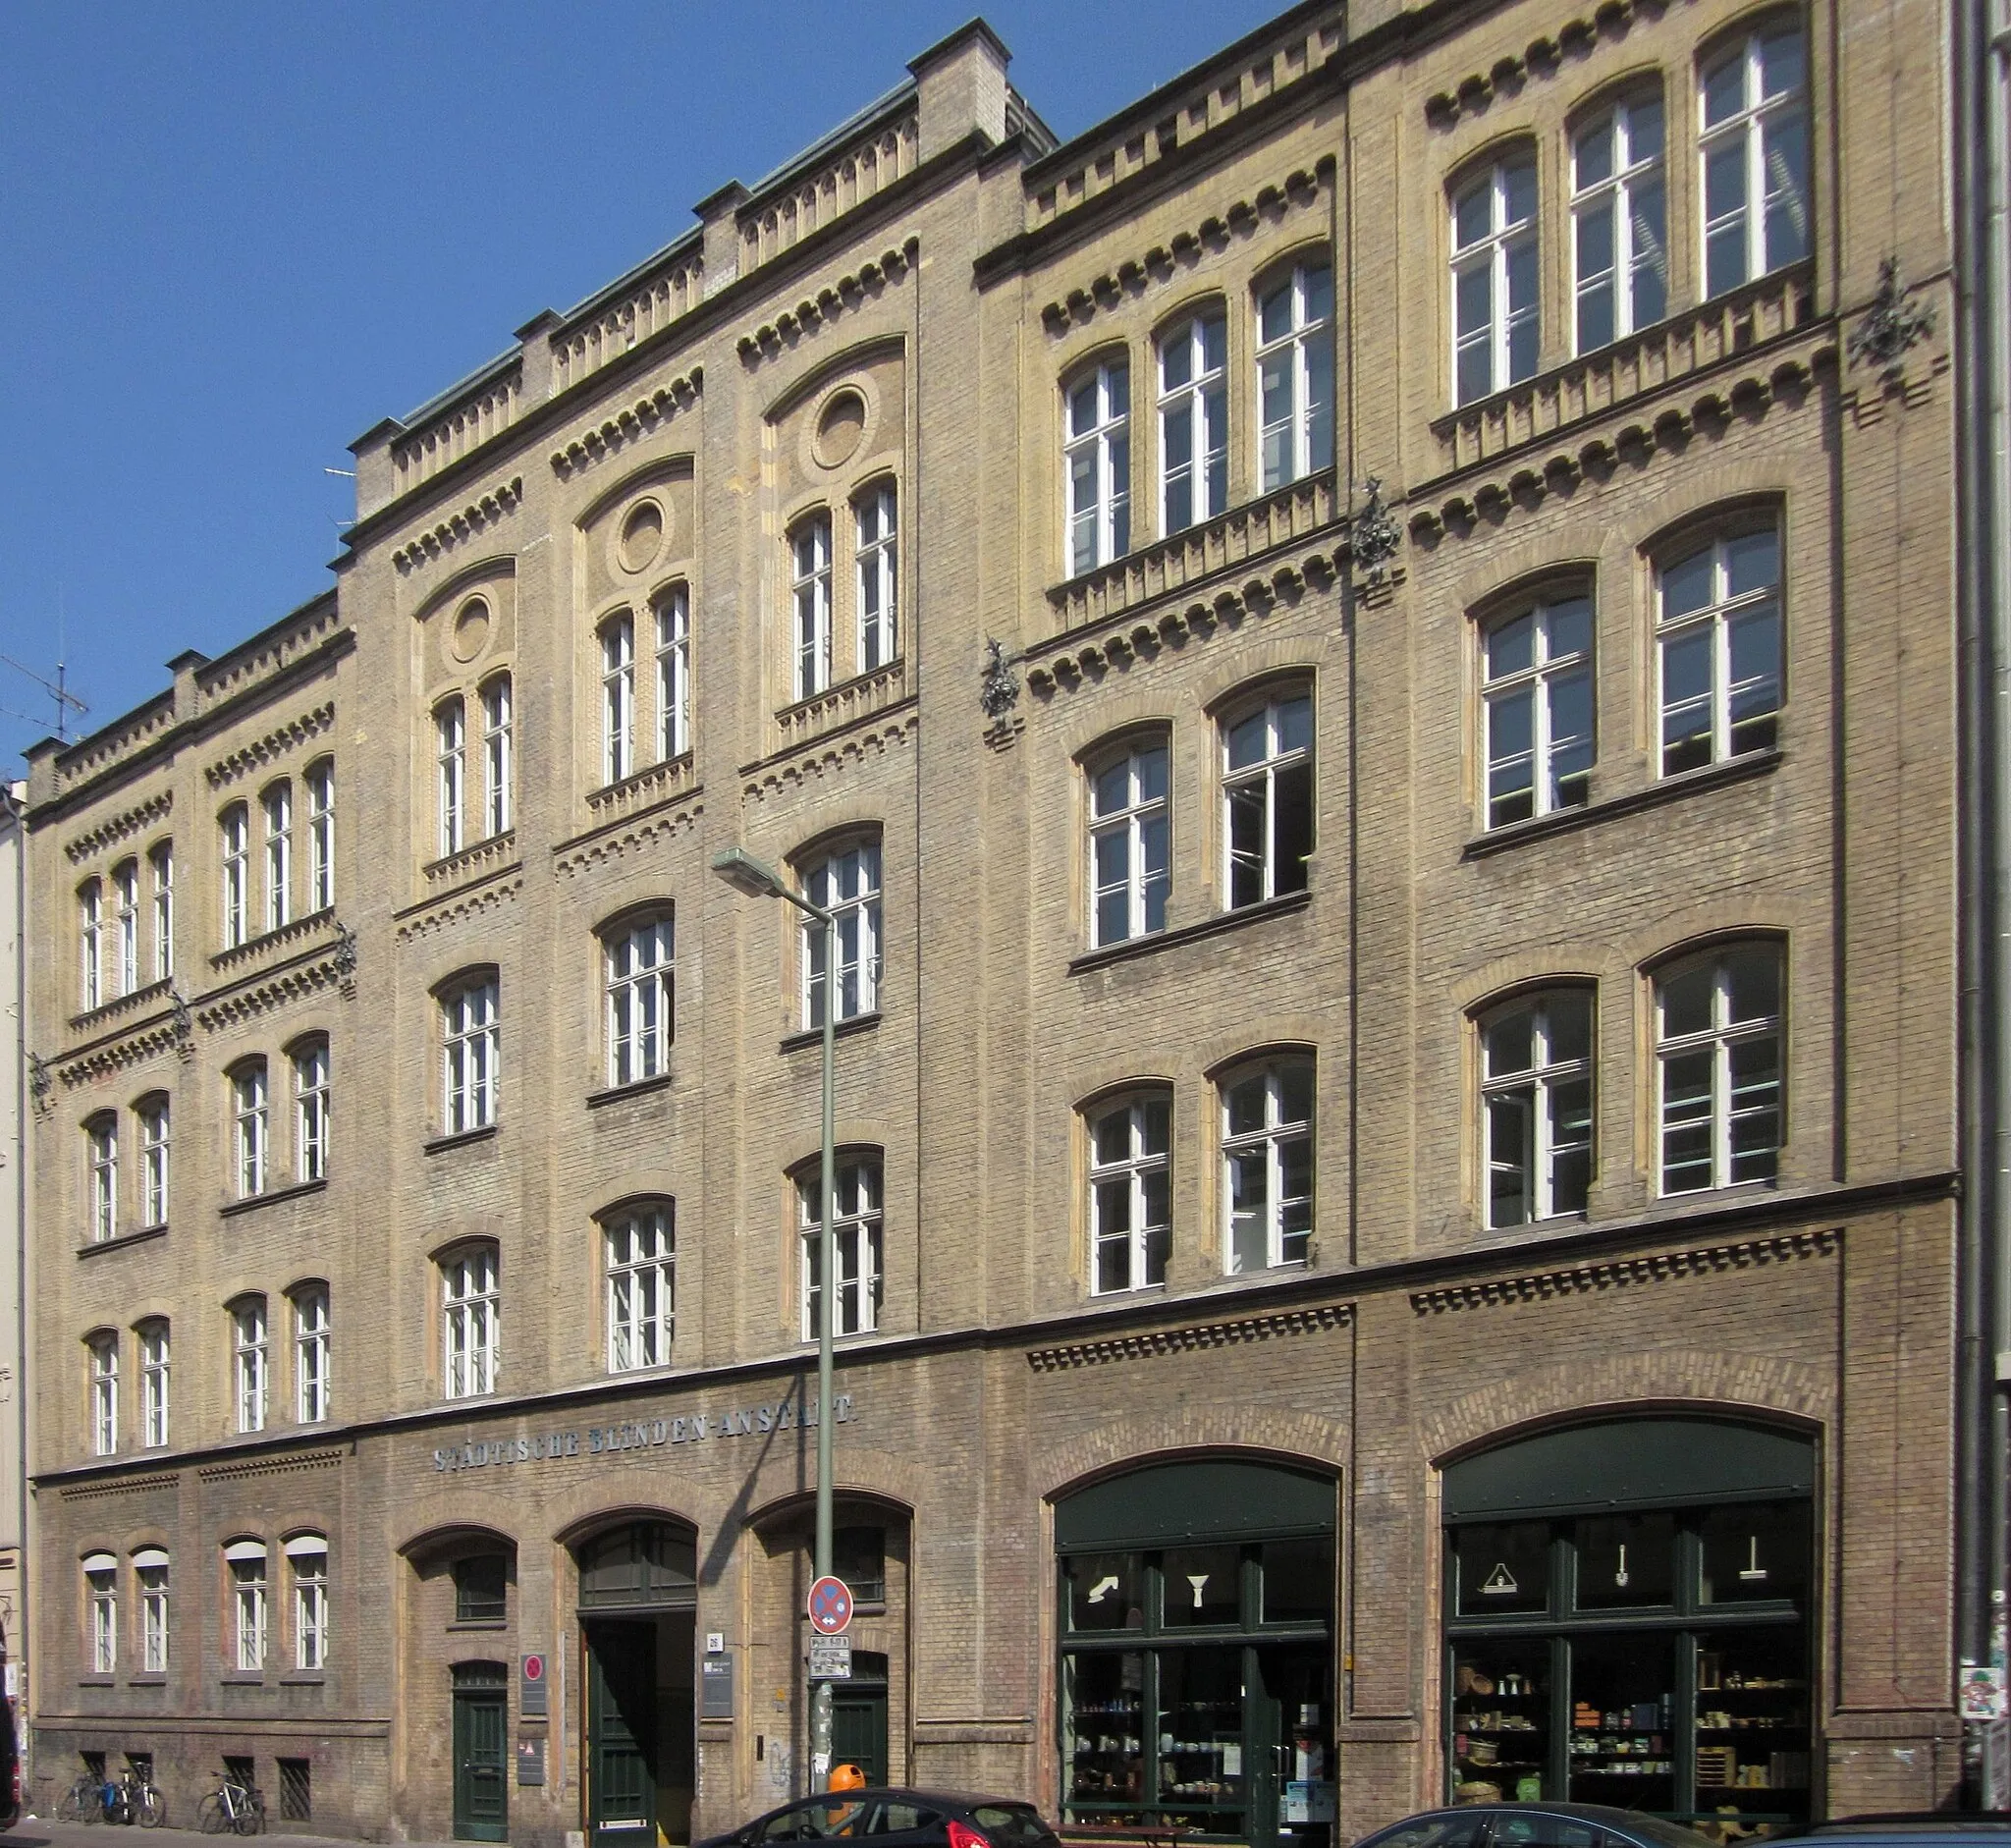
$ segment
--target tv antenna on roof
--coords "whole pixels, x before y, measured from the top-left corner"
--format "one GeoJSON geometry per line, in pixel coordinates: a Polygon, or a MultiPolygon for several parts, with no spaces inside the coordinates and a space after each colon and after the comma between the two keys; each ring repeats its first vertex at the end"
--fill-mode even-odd
{"type": "MultiPolygon", "coordinates": [[[[9,656],[0,653],[0,664],[10,668],[31,681],[51,697],[56,707],[55,729],[58,739],[66,743],[70,714],[82,716],[88,711],[86,704],[66,688],[66,664],[59,661],[53,681],[9,656]]],[[[14,716],[34,721],[31,715],[15,713],[14,716]]]]}

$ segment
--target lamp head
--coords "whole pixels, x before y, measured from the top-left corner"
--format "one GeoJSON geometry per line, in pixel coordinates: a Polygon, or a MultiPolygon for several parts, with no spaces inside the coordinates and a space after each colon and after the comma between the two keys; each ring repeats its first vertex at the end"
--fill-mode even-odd
{"type": "Polygon", "coordinates": [[[737,891],[749,897],[788,898],[792,896],[777,872],[735,844],[721,851],[711,861],[712,869],[737,891]]]}

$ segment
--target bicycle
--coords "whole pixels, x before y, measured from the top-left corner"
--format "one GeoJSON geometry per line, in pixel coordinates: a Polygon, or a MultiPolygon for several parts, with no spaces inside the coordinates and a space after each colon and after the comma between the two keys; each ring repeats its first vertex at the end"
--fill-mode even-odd
{"type": "Polygon", "coordinates": [[[103,1783],[87,1770],[79,1775],[74,1784],[58,1798],[55,1811],[59,1821],[93,1824],[101,1819],[103,1811],[103,1783]]]}
{"type": "Polygon", "coordinates": [[[161,1793],[148,1777],[130,1766],[115,1779],[109,1780],[103,1788],[103,1821],[115,1823],[136,1823],[145,1828],[158,1827],[165,1819],[165,1804],[161,1793]]]}
{"type": "Polygon", "coordinates": [[[246,1836],[262,1831],[265,1821],[263,1799],[256,1787],[238,1782],[226,1772],[216,1789],[203,1797],[198,1807],[198,1827],[205,1833],[234,1832],[246,1836]]]}

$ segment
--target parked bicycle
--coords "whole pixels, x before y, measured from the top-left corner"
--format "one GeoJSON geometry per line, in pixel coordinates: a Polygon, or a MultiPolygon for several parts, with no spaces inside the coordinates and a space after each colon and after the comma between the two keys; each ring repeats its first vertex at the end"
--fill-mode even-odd
{"type": "Polygon", "coordinates": [[[262,1795],[256,1787],[237,1781],[226,1770],[217,1788],[202,1798],[197,1813],[198,1826],[205,1833],[235,1832],[246,1836],[259,1832],[264,1828],[265,1817],[262,1795]]]}
{"type": "Polygon", "coordinates": [[[86,1768],[57,1800],[56,1817],[61,1821],[91,1824],[102,1819],[104,1782],[86,1768]]]}
{"type": "Polygon", "coordinates": [[[119,1776],[106,1782],[102,1794],[103,1820],[109,1822],[133,1824],[147,1828],[158,1827],[165,1819],[165,1804],[161,1793],[148,1776],[130,1765],[119,1776]]]}

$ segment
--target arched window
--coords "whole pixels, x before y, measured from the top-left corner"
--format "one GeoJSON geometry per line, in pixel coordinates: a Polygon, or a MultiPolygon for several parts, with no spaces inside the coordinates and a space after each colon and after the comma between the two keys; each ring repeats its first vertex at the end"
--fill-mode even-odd
{"type": "Polygon", "coordinates": [[[141,1180],[141,1223],[149,1229],[167,1225],[170,1212],[170,1153],[171,1106],[168,1096],[161,1094],[142,1099],[136,1108],[140,1131],[141,1180]]]}
{"type": "Polygon", "coordinates": [[[324,1180],[328,1169],[330,1125],[330,1056],[327,1038],[317,1036],[298,1043],[291,1053],[294,1097],[296,1178],[302,1183],[324,1180]]]}
{"type": "MultiPolygon", "coordinates": [[[[882,929],[880,842],[874,837],[832,846],[803,867],[803,897],[835,916],[837,944],[837,1021],[845,1021],[878,1009],[882,929]]],[[[806,917],[802,924],[803,1007],[805,1029],[822,1027],[827,997],[826,933],[822,922],[806,917]]]]}
{"type": "Polygon", "coordinates": [[[1657,640],[1661,739],[1659,770],[1664,778],[1775,745],[1784,694],[1779,527],[1770,515],[1755,528],[1749,518],[1661,562],[1657,572],[1657,640]]]}
{"type": "Polygon", "coordinates": [[[222,1550],[231,1586],[232,1646],[235,1668],[242,1673],[258,1673],[264,1669],[267,1654],[269,1614],[268,1600],[268,1549],[263,1540],[245,1538],[229,1542],[222,1550]]]}
{"type": "Polygon", "coordinates": [[[1593,993],[1582,986],[1520,996],[1480,1016],[1481,1095],[1487,1177],[1486,1225],[1499,1229],[1585,1210],[1592,1166],[1592,1128],[1594,1117],[1593,993]]]}
{"type": "Polygon", "coordinates": [[[897,603],[898,597],[897,496],[893,482],[883,480],[868,487],[853,501],[856,618],[856,656],[859,672],[869,672],[893,661],[898,653],[897,603]]]}
{"type": "Polygon", "coordinates": [[[1588,595],[1555,594],[1490,622],[1482,633],[1484,757],[1486,766],[1487,828],[1495,828],[1587,803],[1596,752],[1593,664],[1593,606],[1588,595]]]}
{"type": "Polygon", "coordinates": [[[298,1421],[304,1424],[326,1421],[330,1413],[332,1325],[330,1291],[326,1283],[316,1282],[299,1285],[291,1294],[294,1323],[298,1421]]]}
{"type": "Polygon", "coordinates": [[[442,1373],[445,1397],[459,1398],[484,1395],[494,1390],[500,1362],[500,1296],[497,1250],[493,1244],[482,1243],[462,1248],[440,1261],[442,1313],[442,1373]]]}
{"type": "Polygon", "coordinates": [[[665,762],[684,755],[691,747],[691,657],[688,587],[679,581],[659,593],[653,601],[656,630],[658,754],[665,762]]]}
{"type": "Polygon", "coordinates": [[[1068,573],[1076,575],[1117,559],[1130,549],[1129,359],[1118,353],[1083,372],[1065,391],[1064,465],[1067,488],[1068,573]]]}
{"type": "Polygon", "coordinates": [[[138,1590],[141,1625],[141,1672],[148,1674],[165,1674],[170,1663],[170,1556],[166,1549],[150,1546],[134,1551],[132,1561],[138,1590]]]}
{"type": "Polygon", "coordinates": [[[466,840],[466,750],[464,702],[459,694],[441,702],[434,710],[439,856],[444,858],[460,851],[466,840]]]}
{"type": "Polygon", "coordinates": [[[1451,279],[1456,403],[1466,404],[1535,374],[1539,353],[1539,294],[1536,160],[1527,149],[1503,156],[1460,186],[1451,201],[1451,279]]]}
{"type": "Polygon", "coordinates": [[[507,672],[488,679],[479,689],[482,717],[483,815],[485,836],[493,838],[509,832],[514,825],[514,730],[512,679],[507,672]]]}
{"type": "Polygon", "coordinates": [[[605,982],[608,1084],[619,1087],[658,1076],[669,1070],[668,1055],[674,1034],[674,916],[668,909],[660,915],[628,918],[605,931],[602,938],[605,982]]]}
{"type": "Polygon", "coordinates": [[[227,950],[246,943],[249,931],[249,823],[245,805],[241,802],[229,806],[219,818],[222,943],[227,950]]]}
{"type": "Polygon", "coordinates": [[[1170,818],[1168,742],[1163,734],[1131,741],[1091,760],[1088,777],[1090,931],[1092,945],[1100,947],[1164,930],[1170,883],[1169,858],[1170,818]]]}
{"type": "Polygon", "coordinates": [[[172,842],[164,842],[153,846],[148,855],[152,890],[154,947],[153,978],[157,981],[170,980],[174,973],[174,883],[172,842]]]}
{"type": "Polygon", "coordinates": [[[828,688],[832,679],[832,530],[829,511],[820,511],[801,519],[789,534],[793,657],[793,699],[807,699],[828,688]]]}
{"type": "Polygon", "coordinates": [[[269,1100],[266,1062],[261,1057],[242,1061],[229,1075],[233,1116],[234,1160],[238,1198],[251,1198],[267,1190],[269,1172],[269,1100]]]}
{"type": "Polygon", "coordinates": [[[129,859],[116,867],[112,875],[115,910],[115,966],[114,979],[118,994],[131,994],[139,987],[139,882],[137,861],[129,859]]]}
{"type": "Polygon", "coordinates": [[[1260,489],[1267,493],[1332,464],[1333,457],[1334,351],[1332,271],[1325,257],[1305,259],[1261,287],[1257,303],[1260,489]]]}
{"type": "Polygon", "coordinates": [[[1232,709],[1221,723],[1224,905],[1234,909],[1306,889],[1314,836],[1312,701],[1306,689],[1279,690],[1232,709]]]}
{"type": "Polygon", "coordinates": [[[674,1202],[667,1200],[627,1205],[604,1219],[602,1228],[606,1280],[607,1367],[612,1374],[669,1364],[675,1328],[676,1238],[674,1202]]]}
{"type": "Polygon", "coordinates": [[[1571,144],[1575,351],[1585,354],[1661,319],[1667,311],[1668,271],[1662,97],[1658,90],[1636,93],[1611,105],[1575,132],[1571,144]]]}
{"type": "Polygon", "coordinates": [[[88,1119],[84,1126],[88,1165],[89,1212],[90,1238],[94,1242],[102,1242],[118,1236],[120,1230],[119,1208],[119,1130],[117,1114],[107,1111],[88,1119]]]}
{"type": "Polygon", "coordinates": [[[500,1020],[498,980],[493,973],[485,973],[447,988],[440,999],[443,1062],[443,1131],[449,1135],[462,1134],[492,1124],[496,1118],[500,1079],[500,1020]]]}
{"type": "Polygon", "coordinates": [[[696,1541],[689,1531],[661,1522],[637,1522],[597,1536],[579,1549],[579,1603],[580,1608],[601,1610],[696,1607],[696,1541]]]}
{"type": "Polygon", "coordinates": [[[89,1406],[93,1453],[102,1456],[117,1454],[119,1427],[119,1336],[116,1331],[104,1330],[87,1336],[89,1406]]]}
{"type": "Polygon", "coordinates": [[[78,888],[80,961],[80,1008],[85,1012],[95,1008],[105,1000],[102,902],[102,889],[99,881],[93,878],[78,888]]]}
{"type": "Polygon", "coordinates": [[[1159,378],[1158,421],[1161,533],[1169,536],[1224,512],[1227,504],[1228,408],[1225,311],[1218,302],[1183,319],[1161,338],[1158,349],[1159,378]]]}
{"type": "Polygon", "coordinates": [[[330,1608],[329,1548],[326,1538],[316,1533],[302,1533],[284,1541],[283,1548],[292,1581],[295,1665],[301,1672],[319,1672],[327,1666],[330,1608]]]}
{"type": "Polygon", "coordinates": [[[1702,227],[1706,294],[1712,297],[1806,256],[1812,247],[1805,42],[1799,18],[1790,15],[1739,38],[1705,65],[1700,75],[1702,227]]]}
{"type": "Polygon", "coordinates": [[[115,1555],[103,1551],[84,1554],[82,1564],[87,1609],[90,1670],[97,1675],[110,1675],[116,1672],[118,1650],[117,1589],[118,1563],[115,1555]]]}
{"type": "Polygon", "coordinates": [[[335,847],[335,774],[332,759],[323,759],[308,767],[305,777],[308,822],[308,909],[310,913],[332,908],[335,900],[334,857],[335,847]]]}
{"type": "Polygon", "coordinates": [[[1786,1132],[1784,1083],[1784,957],[1779,943],[1760,941],[1726,944],[1680,959],[1656,973],[1655,994],[1660,1193],[1669,1195],[1775,1179],[1786,1132]]]}
{"type": "MultiPolygon", "coordinates": [[[[882,1295],[883,1200],[882,1164],[879,1150],[843,1154],[836,1166],[833,1216],[836,1284],[833,1334],[845,1335],[873,1332],[877,1327],[882,1295]]],[[[823,1212],[821,1165],[800,1171],[796,1183],[801,1249],[802,1339],[818,1339],[822,1286],[821,1264],[823,1212]]]]}
{"type": "Polygon", "coordinates": [[[171,1347],[169,1322],[161,1317],[139,1323],[136,1328],[140,1365],[141,1442],[143,1447],[165,1447],[170,1441],[171,1347]]]}
{"type": "Polygon", "coordinates": [[[1304,1055],[1281,1055],[1236,1070],[1221,1082],[1222,1143],[1225,1273],[1242,1274],[1305,1262],[1309,1255],[1314,1206],[1314,1060],[1304,1055]]]}
{"type": "Polygon", "coordinates": [[[1170,1158],[1171,1091],[1162,1086],[1099,1106],[1088,1118],[1089,1166],[1088,1172],[1092,1292],[1110,1294],[1164,1283],[1170,1241],[1170,1158]]]}
{"type": "Polygon", "coordinates": [[[282,780],[267,788],[261,798],[264,834],[265,892],[265,930],[269,932],[285,926],[292,918],[293,796],[291,782],[282,780]]]}
{"type": "Polygon", "coordinates": [[[231,1305],[234,1392],[237,1430],[245,1435],[264,1430],[268,1414],[270,1350],[266,1298],[262,1295],[248,1295],[231,1305]]]}
{"type": "Polygon", "coordinates": [[[634,770],[634,642],[632,614],[625,609],[604,623],[600,630],[604,783],[613,784],[625,778],[634,770]]]}

